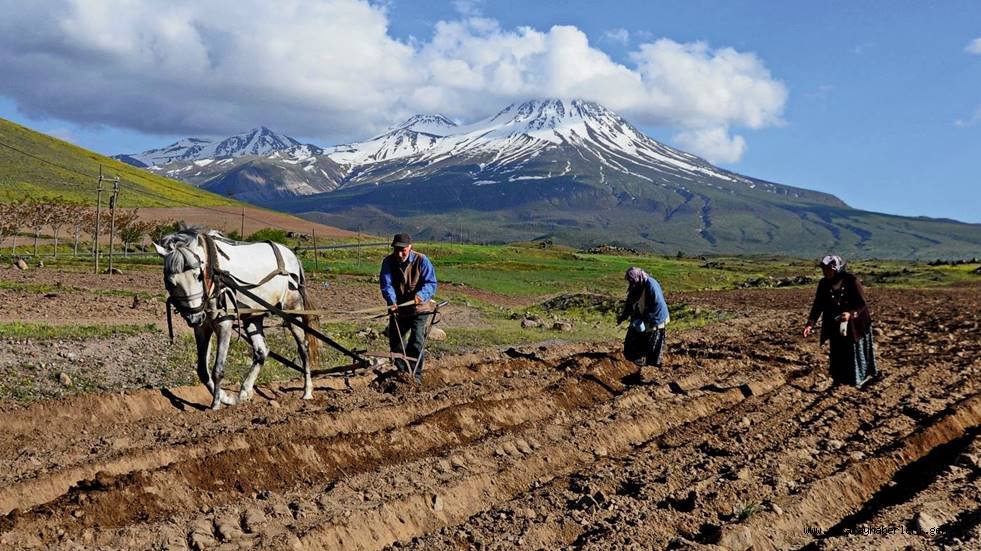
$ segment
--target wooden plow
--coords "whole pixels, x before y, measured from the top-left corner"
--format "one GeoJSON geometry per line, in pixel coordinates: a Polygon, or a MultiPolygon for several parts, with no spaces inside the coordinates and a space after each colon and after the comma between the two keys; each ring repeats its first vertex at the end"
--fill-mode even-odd
{"type": "MultiPolygon", "coordinates": [[[[370,353],[365,350],[351,350],[309,324],[302,319],[302,315],[319,314],[323,312],[319,310],[288,310],[282,309],[265,300],[237,281],[226,272],[215,270],[215,276],[226,287],[249,298],[265,309],[236,309],[237,314],[249,314],[268,313],[282,319],[284,323],[299,327],[322,342],[340,352],[352,360],[349,364],[311,372],[318,375],[343,373],[346,386],[350,387],[349,378],[361,370],[366,370],[372,366],[370,358],[402,359],[408,362],[414,362],[414,366],[418,367],[420,360],[401,353],[385,352],[370,353]]],[[[267,356],[303,374],[303,369],[293,361],[269,349],[267,356]]],[[[426,314],[431,316],[425,335],[428,339],[429,331],[436,322],[440,307],[445,306],[448,302],[444,301],[435,305],[434,311],[426,314]]],[[[372,313],[382,310],[376,308],[349,313],[356,314],[372,313]]],[[[239,331],[239,335],[251,348],[252,342],[239,331]]],[[[372,318],[376,319],[390,314],[386,312],[372,318]]],[[[415,304],[411,301],[397,306],[404,306],[415,304]]]]}

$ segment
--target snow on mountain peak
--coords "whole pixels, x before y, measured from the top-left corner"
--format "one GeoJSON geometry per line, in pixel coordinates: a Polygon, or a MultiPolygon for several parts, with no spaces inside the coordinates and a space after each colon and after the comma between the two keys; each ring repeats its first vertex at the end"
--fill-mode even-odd
{"type": "Polygon", "coordinates": [[[207,159],[239,157],[249,155],[264,155],[277,151],[289,150],[302,144],[291,137],[279,134],[264,126],[259,126],[247,132],[226,138],[219,141],[197,138],[184,138],[166,147],[129,155],[133,159],[137,160],[148,166],[159,166],[177,162],[197,161],[207,159]]]}
{"type": "Polygon", "coordinates": [[[367,141],[335,148],[328,156],[337,163],[348,166],[348,170],[373,164],[403,158],[414,166],[428,166],[453,158],[491,159],[479,162],[482,172],[517,165],[552,148],[571,147],[600,160],[608,169],[651,180],[624,166],[631,164],[639,168],[693,175],[702,174],[729,181],[739,181],[738,177],[718,169],[700,158],[657,142],[634,127],[616,113],[595,102],[581,99],[564,99],[546,98],[511,104],[492,116],[467,125],[446,126],[447,119],[440,117],[440,132],[422,132],[419,128],[434,121],[423,116],[414,117],[390,131],[367,141]]]}
{"type": "Polygon", "coordinates": [[[523,180],[526,176],[510,174],[541,154],[564,151],[578,159],[594,159],[602,170],[618,172],[653,182],[650,172],[694,178],[706,175],[715,179],[750,184],[748,180],[718,168],[695,156],[662,144],[644,134],[614,112],[595,102],[581,99],[545,98],[513,103],[489,117],[463,126],[440,114],[414,115],[385,133],[365,141],[324,149],[301,144],[291,137],[278,134],[264,126],[218,141],[189,138],[167,147],[129,156],[150,166],[207,159],[228,159],[245,156],[265,156],[275,161],[290,164],[315,162],[322,155],[341,166],[344,173],[353,179],[369,179],[391,170],[417,174],[446,161],[455,162],[459,159],[480,167],[472,176],[479,179],[499,171],[523,180]]]}
{"type": "Polygon", "coordinates": [[[401,124],[393,128],[393,131],[402,129],[441,136],[451,133],[453,128],[457,127],[457,124],[448,118],[440,114],[428,115],[418,114],[412,116],[401,124]]]}
{"type": "Polygon", "coordinates": [[[288,136],[278,134],[261,125],[246,133],[227,138],[216,144],[214,150],[214,157],[238,157],[248,155],[265,155],[275,151],[283,150],[300,145],[298,141],[288,136]]]}

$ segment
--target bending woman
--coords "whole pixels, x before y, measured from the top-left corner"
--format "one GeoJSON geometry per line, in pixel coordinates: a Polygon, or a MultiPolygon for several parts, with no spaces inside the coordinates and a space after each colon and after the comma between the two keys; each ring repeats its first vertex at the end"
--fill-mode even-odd
{"type": "Polygon", "coordinates": [[[845,384],[860,387],[877,374],[871,328],[872,320],[861,282],[852,274],[845,271],[845,262],[838,256],[824,256],[820,264],[824,277],[820,280],[812,307],[802,335],[808,337],[819,317],[822,318],[820,343],[830,340],[830,372],[834,384],[845,384]]]}
{"type": "Polygon", "coordinates": [[[617,319],[617,325],[628,319],[630,323],[624,341],[624,354],[626,359],[640,366],[661,366],[666,325],[671,319],[661,286],[656,280],[638,267],[631,267],[626,272],[624,277],[628,284],[628,289],[624,307],[617,319]]]}

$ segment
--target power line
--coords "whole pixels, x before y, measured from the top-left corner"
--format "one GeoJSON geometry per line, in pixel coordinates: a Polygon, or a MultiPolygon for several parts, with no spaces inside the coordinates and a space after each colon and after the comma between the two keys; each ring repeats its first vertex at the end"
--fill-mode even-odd
{"type": "Polygon", "coordinates": [[[0,145],[7,148],[39,161],[62,169],[87,178],[97,178],[97,176],[83,173],[77,170],[46,159],[25,151],[9,144],[0,141],[0,145]]]}
{"type": "MultiPolygon", "coordinates": [[[[199,205],[164,195],[148,189],[134,182],[120,178],[119,183],[138,194],[158,199],[166,203],[174,203],[183,206],[205,210],[225,215],[232,214],[217,208],[199,205]]],[[[43,163],[50,165],[86,178],[96,179],[100,177],[82,172],[76,169],[44,158],[4,142],[0,140],[0,145],[43,163]]],[[[166,187],[168,191],[186,194],[192,194],[191,189],[185,189],[193,185],[174,180],[172,184],[168,179],[160,177],[162,181],[154,183],[162,187],[166,187]]],[[[286,231],[295,231],[285,226],[251,216],[246,215],[243,217],[262,226],[271,227],[286,231]]],[[[96,194],[96,190],[81,190],[86,193],[96,194]]],[[[228,207],[237,207],[232,204],[228,207]]]]}
{"type": "MultiPolygon", "coordinates": [[[[4,142],[0,140],[0,145],[43,163],[50,165],[86,178],[97,179],[98,175],[85,173],[79,170],[44,158],[4,142]]],[[[191,194],[190,190],[184,188],[190,185],[176,181],[172,183],[166,178],[160,177],[161,182],[153,182],[158,186],[165,187],[172,191],[187,194],[191,194]]],[[[159,198],[169,202],[180,202],[170,197],[158,195],[136,183],[121,178],[119,181],[133,185],[133,190],[138,193],[149,195],[154,195],[159,198]]],[[[189,206],[196,206],[189,203],[183,203],[189,206]]],[[[138,166],[133,168],[138,170],[138,166]]]]}
{"type": "MultiPolygon", "coordinates": [[[[134,192],[164,201],[166,203],[176,203],[183,206],[202,209],[226,215],[231,214],[216,208],[193,204],[182,200],[157,193],[128,180],[120,179],[120,184],[128,187],[134,192]]],[[[99,176],[85,173],[75,169],[36,155],[1,141],[0,145],[36,160],[86,178],[98,178],[99,176]]],[[[255,222],[287,231],[293,231],[288,228],[271,222],[246,215],[245,218],[255,222]]],[[[190,194],[190,190],[181,189],[182,185],[190,186],[191,185],[175,181],[176,186],[171,185],[169,190],[177,192],[190,194]]],[[[96,190],[83,190],[88,193],[96,193],[96,190]]],[[[157,185],[170,184],[165,180],[157,185]]],[[[236,205],[228,205],[233,207],[236,205]]]]}
{"type": "MultiPolygon", "coordinates": [[[[218,208],[197,205],[172,198],[149,191],[143,190],[144,194],[163,200],[189,207],[201,209],[225,215],[234,215],[239,216],[239,214],[234,212],[225,211],[218,208]]],[[[252,221],[286,231],[294,231],[289,228],[272,222],[246,215],[245,218],[252,221]]],[[[234,205],[229,205],[230,208],[239,208],[234,205]]],[[[136,185],[126,182],[130,187],[136,185]]],[[[134,189],[143,189],[137,187],[134,189]]]]}

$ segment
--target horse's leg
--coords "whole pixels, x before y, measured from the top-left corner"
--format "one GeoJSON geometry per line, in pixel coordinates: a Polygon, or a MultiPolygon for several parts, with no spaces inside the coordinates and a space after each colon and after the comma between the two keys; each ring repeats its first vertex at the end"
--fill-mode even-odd
{"type": "Polygon", "coordinates": [[[312,382],[311,369],[309,363],[309,356],[305,339],[305,333],[303,328],[291,324],[289,328],[295,340],[300,361],[304,371],[304,390],[303,399],[307,400],[312,399],[313,384],[312,382]]]}
{"type": "Polygon", "coordinates": [[[254,393],[253,388],[255,381],[259,374],[269,351],[265,341],[263,330],[263,319],[260,315],[249,319],[245,324],[245,330],[250,339],[253,349],[253,363],[249,373],[243,381],[239,396],[241,402],[250,399],[254,393]]]}
{"type": "Polygon", "coordinates": [[[235,405],[239,400],[226,394],[221,388],[224,366],[229,348],[231,335],[233,331],[232,323],[231,319],[217,324],[215,332],[217,336],[218,346],[214,365],[212,371],[212,380],[214,387],[213,396],[212,409],[216,410],[220,408],[222,403],[230,405],[235,405]]]}
{"type": "Polygon", "coordinates": [[[213,332],[209,324],[203,324],[194,328],[197,353],[197,373],[201,382],[204,384],[210,393],[214,394],[214,386],[212,382],[209,367],[209,363],[211,347],[211,339],[213,332]]]}

